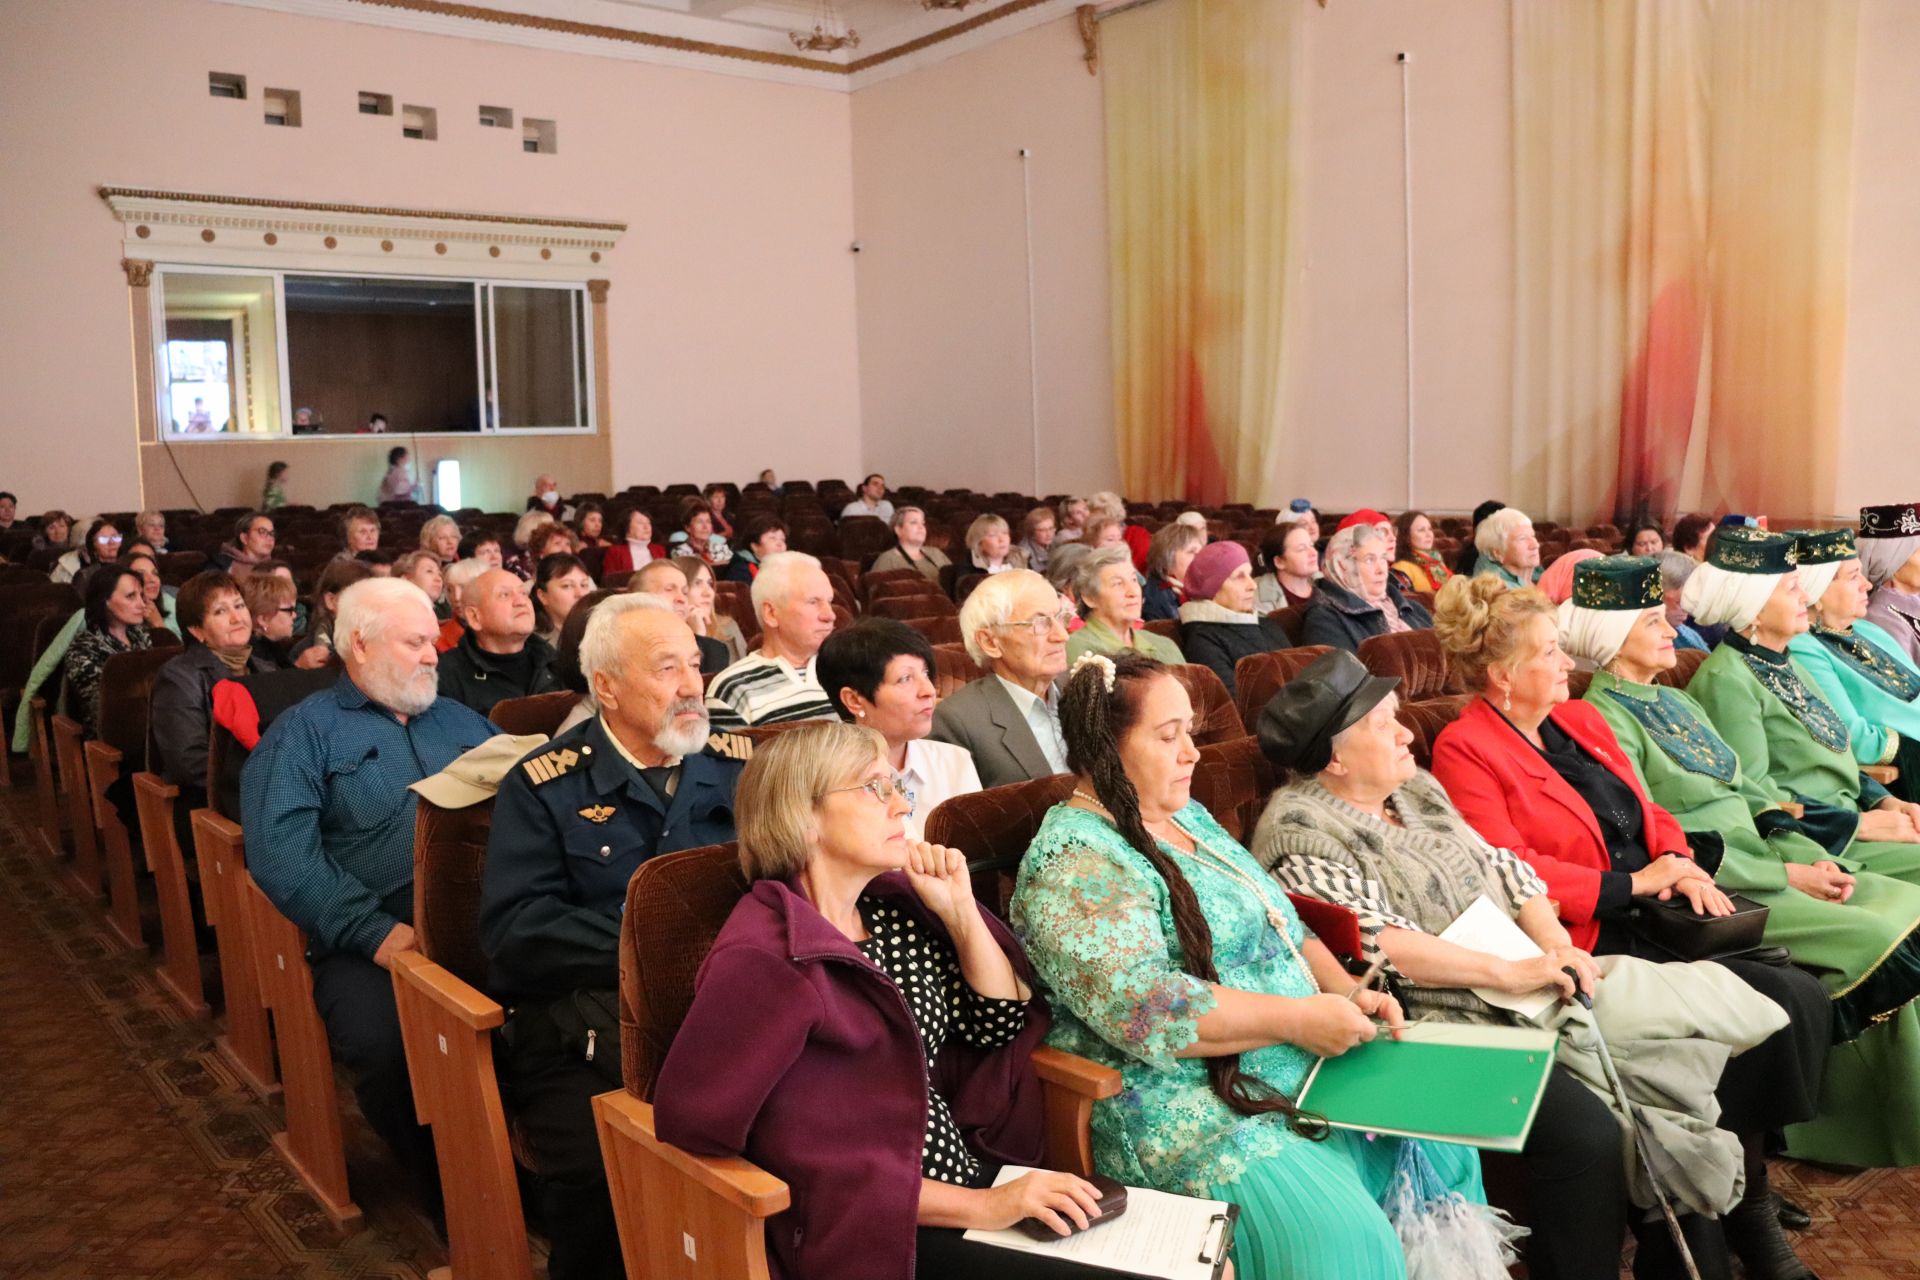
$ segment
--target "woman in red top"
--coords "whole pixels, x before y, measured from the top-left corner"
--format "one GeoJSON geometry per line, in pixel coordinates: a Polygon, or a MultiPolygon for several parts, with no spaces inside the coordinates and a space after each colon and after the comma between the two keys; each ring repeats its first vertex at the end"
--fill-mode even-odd
{"type": "MultiPolygon", "coordinates": [[[[1477,695],[1436,740],[1432,770],[1462,814],[1485,840],[1517,853],[1542,876],[1575,943],[1600,955],[1626,953],[1661,960],[1633,931],[1629,920],[1634,897],[1685,898],[1701,914],[1725,915],[1732,906],[1703,861],[1717,865],[1721,850],[1702,840],[1698,859],[1674,817],[1651,800],[1603,717],[1589,703],[1568,700],[1572,659],[1561,649],[1554,605],[1536,587],[1513,588],[1491,575],[1448,581],[1436,601],[1435,631],[1456,670],[1477,695]]],[[[1811,1276],[1781,1232],[1780,1210],[1768,1188],[1764,1136],[1815,1114],[1833,1015],[1818,981],[1801,969],[1749,960],[1717,961],[1786,1011],[1789,1025],[1752,1050],[1730,1061],[1717,1088],[1721,1127],[1741,1135],[1747,1158],[1746,1197],[1724,1219],[1727,1239],[1752,1276],[1794,1280],[1811,1276]]]]}
{"type": "Polygon", "coordinates": [[[664,548],[653,541],[653,528],[651,519],[647,512],[639,507],[616,508],[610,528],[611,537],[601,567],[600,580],[604,583],[611,583],[639,568],[650,560],[664,558],[664,548]]]}

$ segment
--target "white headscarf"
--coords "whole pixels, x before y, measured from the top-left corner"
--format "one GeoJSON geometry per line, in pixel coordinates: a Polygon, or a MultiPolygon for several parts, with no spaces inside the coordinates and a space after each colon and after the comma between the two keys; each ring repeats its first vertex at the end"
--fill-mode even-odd
{"type": "Polygon", "coordinates": [[[1736,631],[1743,631],[1752,625],[1784,575],[1736,573],[1705,562],[1699,566],[1688,580],[1682,592],[1682,606],[1696,622],[1709,626],[1725,625],[1736,631]]]}
{"type": "Polygon", "coordinates": [[[1558,610],[1561,648],[1576,658],[1588,658],[1603,668],[1616,657],[1633,627],[1646,611],[1633,609],[1605,610],[1577,607],[1570,598],[1558,610]]]}
{"type": "Polygon", "coordinates": [[[1863,571],[1871,584],[1877,587],[1889,580],[1920,548],[1920,535],[1894,538],[1859,538],[1858,543],[1863,571]]]}
{"type": "Polygon", "coordinates": [[[1845,561],[1835,561],[1823,564],[1802,564],[1798,566],[1802,589],[1809,603],[1814,603],[1820,600],[1837,575],[1838,570],[1845,561]]]}

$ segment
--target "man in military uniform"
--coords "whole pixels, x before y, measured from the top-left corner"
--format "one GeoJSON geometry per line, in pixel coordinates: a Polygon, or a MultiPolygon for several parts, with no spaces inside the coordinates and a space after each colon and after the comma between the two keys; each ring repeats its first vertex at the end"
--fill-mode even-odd
{"type": "Polygon", "coordinates": [[[601,602],[587,625],[578,657],[600,712],[526,757],[503,779],[496,800],[482,895],[481,942],[490,962],[489,987],[510,1012],[503,1034],[505,1098],[534,1154],[552,1250],[549,1273],[557,1280],[622,1276],[622,1260],[589,1099],[622,1084],[618,1013],[618,943],[627,882],[641,863],[656,854],[734,839],[733,791],[752,744],[744,737],[709,733],[698,646],[688,625],[651,598],[626,594],[601,602]]]}

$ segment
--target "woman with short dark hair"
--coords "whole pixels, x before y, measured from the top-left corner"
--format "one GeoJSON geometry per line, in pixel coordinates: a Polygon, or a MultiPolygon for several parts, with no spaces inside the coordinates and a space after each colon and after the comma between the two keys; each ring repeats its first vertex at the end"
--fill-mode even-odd
{"type": "Polygon", "coordinates": [[[601,574],[602,581],[617,581],[653,560],[665,558],[666,550],[655,541],[652,518],[642,506],[624,505],[614,509],[607,533],[608,546],[602,561],[601,574]]]}
{"type": "Polygon", "coordinates": [[[536,614],[535,631],[552,645],[557,645],[560,630],[579,599],[595,589],[595,585],[580,557],[567,553],[558,553],[542,557],[537,565],[532,593],[536,614]]]}
{"type": "Polygon", "coordinates": [[[887,757],[912,806],[906,820],[909,839],[921,839],[927,815],[948,797],[980,791],[982,783],[967,748],[929,739],[936,700],[936,662],[930,643],[917,631],[898,620],[868,617],[830,636],[820,649],[816,664],[816,675],[841,718],[879,731],[887,740],[887,757]]]}
{"type": "MultiPolygon", "coordinates": [[[[181,587],[176,610],[187,644],[185,650],[159,669],[152,689],[150,731],[157,757],[154,770],[179,787],[194,789],[205,788],[208,768],[208,748],[214,685],[223,679],[281,669],[283,664],[270,645],[256,644],[254,621],[239,584],[226,573],[210,570],[195,575],[181,587]]],[[[271,589],[277,594],[286,589],[284,585],[271,589]]],[[[263,574],[270,583],[283,581],[263,574]]]]}
{"type": "Polygon", "coordinates": [[[711,507],[703,498],[690,496],[682,500],[679,510],[679,528],[667,539],[671,554],[686,553],[696,555],[710,565],[723,565],[731,559],[733,553],[727,539],[716,530],[711,507]]]}

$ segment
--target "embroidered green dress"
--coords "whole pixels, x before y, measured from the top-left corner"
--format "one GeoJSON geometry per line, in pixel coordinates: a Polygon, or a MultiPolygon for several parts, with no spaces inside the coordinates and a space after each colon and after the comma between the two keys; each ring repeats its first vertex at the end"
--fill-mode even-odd
{"type": "MultiPolygon", "coordinates": [[[[1055,1018],[1050,1043],[1120,1070],[1123,1092],[1093,1106],[1092,1139],[1096,1168],[1125,1183],[1231,1201],[1242,1207],[1232,1259],[1241,1280],[1394,1280],[1405,1275],[1405,1257],[1381,1206],[1399,1151],[1399,1140],[1337,1131],[1318,1143],[1295,1134],[1280,1115],[1241,1116],[1211,1091],[1203,1058],[1177,1056],[1198,1038],[1197,1022],[1218,1003],[1210,987],[1183,970],[1165,881],[1103,816],[1062,804],[1048,813],[1021,864],[1010,916],[1047,991],[1055,1018]]],[[[1292,997],[1315,995],[1315,978],[1293,957],[1308,935],[1283,893],[1269,889],[1293,947],[1270,924],[1264,900],[1205,853],[1190,855],[1162,846],[1186,874],[1211,930],[1221,987],[1292,997]]],[[[1297,1046],[1276,1043],[1241,1055],[1242,1070],[1295,1097],[1315,1058],[1297,1046]]],[[[1191,802],[1174,821],[1254,884],[1272,886],[1261,866],[1197,804],[1191,802]]],[[[1445,1184],[1475,1203],[1484,1202],[1476,1153],[1464,1147],[1428,1143],[1427,1151],[1445,1184]]]]}
{"type": "Polygon", "coordinates": [[[1908,800],[1920,779],[1911,776],[1920,769],[1920,670],[1886,631],[1865,619],[1856,622],[1848,633],[1818,627],[1792,639],[1788,652],[1807,671],[1818,690],[1847,725],[1855,759],[1866,764],[1899,764],[1902,778],[1895,788],[1908,800]]]}
{"type": "MultiPolygon", "coordinates": [[[[1786,797],[1838,810],[1842,816],[1879,804],[1889,792],[1859,771],[1846,725],[1816,690],[1805,670],[1786,655],[1755,645],[1732,633],[1715,648],[1690,681],[1686,692],[1706,713],[1717,734],[1735,751],[1745,774],[1772,787],[1773,804],[1786,797]]],[[[1855,841],[1845,847],[1848,857],[1865,869],[1920,885],[1920,845],[1855,841]]]]}

